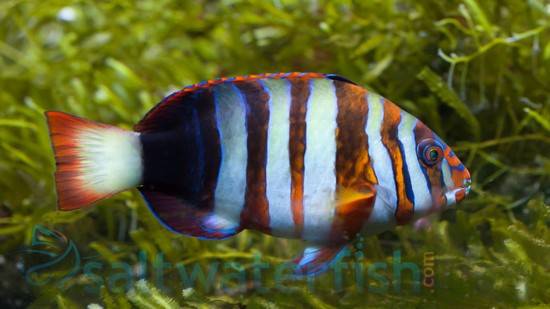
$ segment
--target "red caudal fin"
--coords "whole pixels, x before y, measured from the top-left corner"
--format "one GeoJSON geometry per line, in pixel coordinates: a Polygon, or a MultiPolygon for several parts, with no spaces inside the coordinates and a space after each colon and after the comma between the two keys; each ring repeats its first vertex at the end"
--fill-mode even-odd
{"type": "Polygon", "coordinates": [[[141,144],[138,133],[127,131],[111,126],[94,122],[60,112],[47,111],[46,115],[56,162],[55,178],[58,200],[58,209],[63,210],[74,210],[91,204],[97,201],[111,196],[119,192],[138,186],[141,180],[143,168],[141,156],[141,144]]]}

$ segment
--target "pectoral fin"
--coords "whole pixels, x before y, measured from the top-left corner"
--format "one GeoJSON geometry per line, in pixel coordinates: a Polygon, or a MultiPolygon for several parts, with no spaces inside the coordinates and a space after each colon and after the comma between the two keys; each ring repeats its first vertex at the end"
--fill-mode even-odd
{"type": "Polygon", "coordinates": [[[329,267],[347,254],[348,249],[346,244],[338,246],[328,246],[324,247],[320,246],[310,246],[305,249],[302,255],[292,261],[296,264],[295,273],[298,275],[303,275],[312,276],[317,275],[328,270],[329,267]]]}
{"type": "Polygon", "coordinates": [[[359,189],[354,188],[338,187],[338,194],[337,201],[339,205],[343,205],[363,201],[373,199],[376,195],[376,190],[374,186],[369,184],[365,184],[359,189]]]}
{"type": "Polygon", "coordinates": [[[339,189],[338,195],[338,199],[332,228],[331,241],[335,242],[350,241],[361,231],[364,223],[370,215],[373,208],[376,195],[376,189],[370,185],[365,185],[363,190],[360,190],[344,188],[339,189]]]}

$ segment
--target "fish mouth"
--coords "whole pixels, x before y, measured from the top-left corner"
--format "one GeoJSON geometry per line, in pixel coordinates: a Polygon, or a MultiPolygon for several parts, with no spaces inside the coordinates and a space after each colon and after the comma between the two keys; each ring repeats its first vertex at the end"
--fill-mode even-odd
{"type": "Polygon", "coordinates": [[[471,178],[468,178],[464,180],[463,187],[466,191],[466,194],[469,194],[471,189],[471,183],[472,185],[471,178]]]}
{"type": "Polygon", "coordinates": [[[456,204],[460,202],[470,193],[471,187],[471,180],[471,178],[464,179],[463,184],[462,186],[457,188],[453,190],[448,191],[444,194],[446,203],[447,206],[451,206],[456,204]]]}

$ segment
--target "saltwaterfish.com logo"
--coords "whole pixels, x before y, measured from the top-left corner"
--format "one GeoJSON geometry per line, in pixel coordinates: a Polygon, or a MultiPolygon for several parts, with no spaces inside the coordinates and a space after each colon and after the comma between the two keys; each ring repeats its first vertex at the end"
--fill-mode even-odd
{"type": "MultiPolygon", "coordinates": [[[[33,231],[31,245],[24,250],[25,258],[22,269],[27,283],[32,286],[56,285],[61,288],[67,288],[68,282],[76,277],[81,278],[80,283],[85,285],[85,291],[96,294],[103,285],[113,293],[124,293],[131,289],[135,282],[145,278],[160,290],[169,291],[173,281],[177,279],[183,287],[197,289],[207,292],[223,293],[227,291],[244,290],[252,282],[255,290],[268,291],[273,289],[283,292],[288,291],[290,284],[305,280],[310,291],[316,291],[315,283],[318,277],[298,277],[293,274],[294,265],[290,263],[270,263],[265,261],[260,254],[253,255],[252,261],[245,262],[213,260],[207,263],[197,261],[192,263],[170,263],[162,252],[149,257],[145,251],[140,251],[128,262],[122,261],[108,262],[99,255],[82,257],[75,243],[60,232],[49,229],[41,225],[36,225],[33,231]]],[[[415,263],[402,261],[401,250],[394,250],[390,262],[384,261],[367,263],[361,249],[354,253],[347,249],[331,265],[326,274],[332,276],[333,290],[339,291],[352,285],[357,292],[379,293],[400,293],[404,287],[415,293],[420,293],[422,288],[432,292],[435,287],[435,256],[433,252],[424,253],[422,265],[415,263]]]]}

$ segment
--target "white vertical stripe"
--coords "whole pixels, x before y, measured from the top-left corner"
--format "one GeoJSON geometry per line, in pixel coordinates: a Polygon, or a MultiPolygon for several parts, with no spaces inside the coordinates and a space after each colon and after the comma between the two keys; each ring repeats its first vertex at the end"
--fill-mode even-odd
{"type": "Polygon", "coordinates": [[[374,204],[373,209],[367,221],[363,226],[361,234],[367,236],[376,235],[380,233],[388,230],[395,226],[395,211],[391,209],[387,206],[387,202],[382,199],[377,193],[374,204]]]}
{"type": "Polygon", "coordinates": [[[454,189],[456,190],[449,191],[445,193],[446,201],[446,206],[451,206],[455,204],[456,204],[456,192],[460,190],[461,189],[454,189]]]}
{"type": "Polygon", "coordinates": [[[288,142],[289,144],[289,117],[291,101],[291,85],[289,81],[285,79],[276,80],[274,79],[267,79],[260,82],[270,96],[269,103],[270,117],[268,126],[267,143],[267,150],[268,154],[266,166],[266,193],[269,204],[270,225],[273,236],[289,236],[293,235],[294,229],[294,224],[290,200],[291,185],[290,164],[288,142]]]}
{"type": "Polygon", "coordinates": [[[306,120],[306,148],[304,162],[305,169],[304,182],[304,225],[303,238],[307,240],[325,240],[331,228],[335,210],[334,199],[336,186],[335,163],[336,156],[337,100],[333,81],[326,79],[312,79],[310,85],[310,95],[307,103],[306,120]]]}
{"type": "Polygon", "coordinates": [[[447,160],[443,159],[441,163],[441,168],[443,176],[444,184],[448,191],[449,190],[453,190],[455,186],[453,181],[452,178],[452,174],[451,169],[447,160]]]}
{"type": "Polygon", "coordinates": [[[244,205],[246,184],[247,156],[246,103],[239,89],[232,84],[222,84],[215,87],[214,91],[216,110],[216,121],[220,136],[221,151],[222,157],[215,195],[215,213],[228,220],[239,223],[241,211],[244,205]]]}
{"type": "Polygon", "coordinates": [[[414,134],[414,130],[417,121],[416,118],[403,111],[401,113],[401,120],[398,129],[398,136],[403,148],[405,160],[410,178],[413,194],[414,192],[414,203],[415,217],[421,216],[427,213],[431,207],[432,202],[426,179],[421,169],[420,163],[418,159],[416,148],[416,142],[414,134]]]}
{"type": "Polygon", "coordinates": [[[396,189],[392,164],[388,151],[382,142],[381,133],[384,115],[384,98],[376,94],[369,92],[367,97],[368,101],[368,114],[366,126],[366,131],[368,138],[368,149],[369,155],[372,161],[374,171],[378,180],[378,186],[377,195],[385,201],[388,207],[395,211],[397,202],[396,189]]]}
{"type": "Polygon", "coordinates": [[[368,110],[367,121],[365,129],[368,137],[368,151],[375,174],[378,180],[377,193],[373,209],[366,223],[364,224],[362,232],[366,235],[374,235],[389,229],[395,225],[396,191],[393,172],[392,163],[386,148],[382,143],[381,136],[381,131],[383,123],[384,111],[384,98],[374,93],[369,92],[367,96],[368,110]]]}

